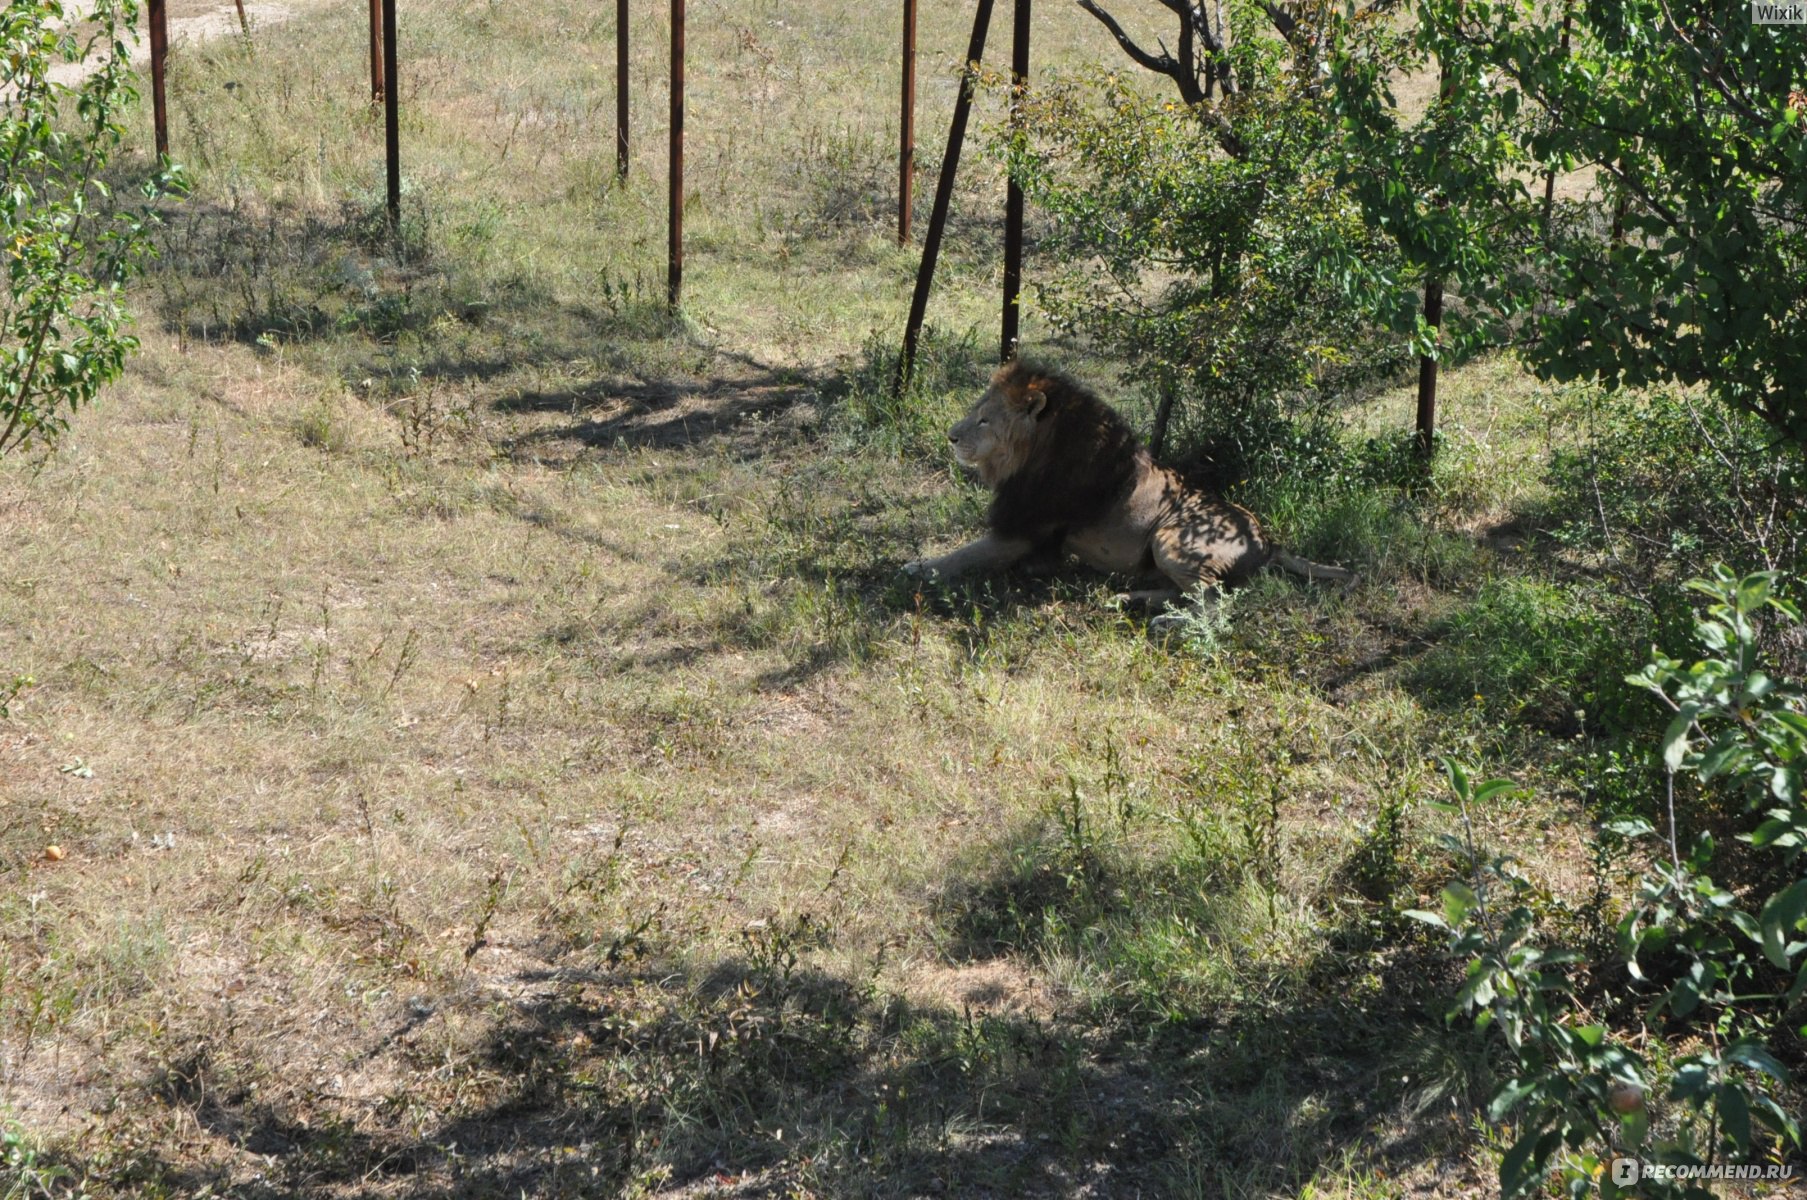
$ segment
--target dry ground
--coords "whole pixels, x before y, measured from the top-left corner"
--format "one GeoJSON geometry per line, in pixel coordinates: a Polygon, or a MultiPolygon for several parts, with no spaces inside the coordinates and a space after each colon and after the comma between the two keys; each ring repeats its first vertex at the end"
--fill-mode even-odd
{"type": "MultiPolygon", "coordinates": [[[[1064,859],[1035,848],[1073,785],[1103,841],[1159,845],[1232,773],[1264,770],[1279,721],[1308,763],[1288,770],[1280,915],[1250,896],[1214,919],[1262,959],[1184,950],[1200,1000],[1249,976],[1284,989],[1316,952],[1319,899],[1375,796],[1346,737],[1350,723],[1410,738],[1409,702],[1387,690],[1340,713],[1294,689],[1166,653],[1101,608],[1098,584],[942,607],[888,581],[942,484],[871,465],[872,478],[821,473],[818,393],[712,378],[655,399],[621,395],[592,418],[534,412],[458,430],[451,451],[410,451],[405,418],[322,392],[318,378],[247,346],[190,346],[153,334],[130,379],[40,472],[10,468],[0,498],[15,549],[3,590],[6,670],[32,677],[0,739],[6,853],[18,880],[7,902],[7,1100],[27,1126],[114,1170],[117,1185],[425,1194],[448,1188],[565,1191],[595,1168],[609,1189],[718,1176],[839,1192],[856,1178],[1030,1195],[1157,1185],[1174,1164],[1113,1154],[1115,1141],[1192,1103],[1099,1060],[1084,1071],[1078,1144],[1045,1151],[1023,1107],[1026,1063],[1000,1068],[997,1125],[978,1100],[912,1115],[885,1169],[863,1168],[836,1121],[870,1122],[921,1055],[893,1037],[950,1038],[975,1019],[1083,1057],[1085,1014],[1139,1000],[1111,996],[1073,948],[1037,957],[1044,934],[999,935],[1064,859]],[[629,1080],[600,1108],[566,1094],[667,1056],[678,1076],[787,1020],[829,1030],[777,1069],[776,1114],[742,1111],[690,1154],[637,1145],[619,1121],[665,1127],[678,1082],[629,1080]],[[541,1097],[524,1062],[564,1081],[541,1097]],[[610,421],[603,450],[588,446],[584,425],[610,421]],[[648,1046],[610,1044],[650,1025],[648,1046]]],[[[1281,1147],[1277,1157],[1310,1179],[1320,1147],[1281,1147]]],[[[707,1103],[737,1110],[752,1098],[706,1077],[707,1103]]]]}
{"type": "MultiPolygon", "coordinates": [[[[1449,512],[1377,525],[1358,547],[1371,583],[1344,596],[1267,580],[1239,598],[1230,632],[1166,647],[1106,603],[1115,581],[1076,574],[917,592],[895,566],[974,527],[982,499],[944,470],[937,431],[980,375],[996,303],[996,164],[973,164],[936,311],[935,379],[902,431],[875,421],[871,333],[896,329],[915,257],[889,244],[889,24],[850,4],[693,2],[691,293],[684,321],[663,316],[658,13],[642,4],[639,152],[629,187],[611,186],[612,16],[585,6],[466,3],[404,5],[408,251],[372,235],[379,129],[362,102],[362,6],[321,8],[266,39],[189,45],[173,69],[179,146],[199,185],[164,234],[165,265],[139,291],[145,349],[54,458],[0,464],[0,686],[19,677],[0,736],[0,1100],[41,1148],[40,1170],[69,1169],[96,1196],[1464,1196],[1486,1191],[1500,1136],[1472,1117],[1489,1075],[1485,1042],[1443,1022],[1451,964],[1396,917],[1447,874],[1423,810],[1435,751],[1472,753],[1553,783],[1483,815],[1483,836],[1528,852],[1551,910],[1580,926],[1592,878],[1575,793],[1558,771],[1567,743],[1422,682],[1443,616],[1516,554],[1479,535],[1531,494],[1562,403],[1496,363],[1451,376],[1449,512]]],[[[956,4],[924,4],[924,161],[933,161],[965,14],[956,4]]],[[[1095,59],[1089,17],[1048,5],[1045,62],[1095,59]]],[[[1379,398],[1363,418],[1399,428],[1403,390],[1379,398]]]]}

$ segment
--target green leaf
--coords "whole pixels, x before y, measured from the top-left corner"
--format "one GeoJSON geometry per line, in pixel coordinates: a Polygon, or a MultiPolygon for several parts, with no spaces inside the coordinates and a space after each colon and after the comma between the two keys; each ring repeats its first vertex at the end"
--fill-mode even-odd
{"type": "Polygon", "coordinates": [[[1486,802],[1496,796],[1508,794],[1516,790],[1516,784],[1510,780],[1504,779],[1491,779],[1481,784],[1473,792],[1473,802],[1478,805],[1486,802]]]}
{"type": "Polygon", "coordinates": [[[1541,1181],[1543,1160],[1548,1156],[1542,1149],[1543,1138],[1539,1130],[1533,1128],[1524,1134],[1507,1151],[1501,1160],[1500,1173],[1502,1195],[1509,1198],[1519,1196],[1541,1181]]]}
{"type": "Polygon", "coordinates": [[[1655,833],[1655,828],[1646,818],[1633,816],[1603,823],[1602,829],[1629,840],[1651,835],[1655,833]]]}
{"type": "Polygon", "coordinates": [[[1773,573],[1763,572],[1747,576],[1739,583],[1735,601],[1738,611],[1742,614],[1753,613],[1760,609],[1768,599],[1772,589],[1773,573]]]}
{"type": "Polygon", "coordinates": [[[1775,576],[1767,571],[1759,571],[1754,575],[1747,575],[1738,582],[1737,604],[1739,613],[1753,613],[1764,606],[1765,600],[1769,600],[1769,587],[1775,576]]]}
{"type": "Polygon", "coordinates": [[[1445,918],[1450,926],[1458,926],[1479,903],[1479,898],[1469,886],[1459,881],[1451,881],[1442,891],[1445,918]]]}
{"type": "Polygon", "coordinates": [[[1444,758],[1443,765],[1452,790],[1460,800],[1466,801],[1470,796],[1470,785],[1468,773],[1459,761],[1452,758],[1444,758]]]}
{"type": "Polygon", "coordinates": [[[1766,1075],[1782,1083],[1788,1083],[1791,1077],[1787,1069],[1763,1043],[1754,1039],[1747,1038],[1737,1040],[1727,1047],[1722,1056],[1725,1061],[1742,1065],[1766,1075]]]}
{"type": "Polygon", "coordinates": [[[1788,947],[1793,930],[1807,915],[1807,878],[1803,878],[1771,897],[1760,912],[1757,919],[1763,933],[1763,948],[1765,956],[1773,965],[1781,969],[1788,969],[1790,956],[1788,947]]]}
{"type": "Polygon", "coordinates": [[[1498,1090],[1489,1103],[1488,1110],[1489,1119],[1496,1122],[1502,1121],[1519,1106],[1525,1098],[1536,1093],[1541,1085],[1537,1079],[1520,1079],[1509,1081],[1498,1090]]]}
{"type": "Polygon", "coordinates": [[[1689,749],[1689,735],[1696,719],[1702,710],[1699,704],[1688,702],[1682,705],[1666,727],[1662,742],[1664,763],[1672,771],[1680,769],[1689,749]]]}
{"type": "Polygon", "coordinates": [[[1737,1151],[1742,1154],[1749,1149],[1751,1140],[1751,1116],[1749,1102],[1743,1087],[1734,1081],[1728,1081],[1717,1088],[1718,1111],[1724,1135],[1732,1141],[1737,1151]]]}

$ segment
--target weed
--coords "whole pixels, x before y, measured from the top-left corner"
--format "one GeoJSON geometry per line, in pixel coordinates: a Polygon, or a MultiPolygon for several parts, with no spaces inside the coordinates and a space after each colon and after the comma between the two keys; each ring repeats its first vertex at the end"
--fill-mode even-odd
{"type": "Polygon", "coordinates": [[[0,1130],[0,1190],[0,1200],[34,1200],[38,1197],[52,1197],[63,1191],[62,1184],[75,1177],[69,1169],[42,1156],[39,1147],[17,1123],[7,1122],[0,1130]]]}
{"type": "Polygon", "coordinates": [[[12,707],[26,691],[36,686],[35,678],[21,674],[14,676],[10,683],[0,690],[0,720],[10,719],[12,715],[12,707]]]}

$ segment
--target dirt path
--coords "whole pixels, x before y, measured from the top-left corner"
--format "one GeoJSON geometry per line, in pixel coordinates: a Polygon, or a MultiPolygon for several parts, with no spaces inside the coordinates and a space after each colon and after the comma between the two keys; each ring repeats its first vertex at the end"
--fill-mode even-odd
{"type": "MultiPolygon", "coordinates": [[[[237,6],[232,3],[216,3],[211,0],[175,0],[171,4],[168,19],[171,53],[179,53],[183,42],[205,41],[238,34],[241,28],[237,6]]],[[[295,0],[285,3],[274,0],[249,0],[244,6],[245,18],[254,40],[261,31],[293,19],[301,10],[318,4],[321,0],[295,0]]],[[[73,85],[97,69],[92,62],[64,64],[52,68],[50,75],[54,82],[73,85]]],[[[149,59],[149,40],[142,23],[135,39],[133,62],[142,63],[149,59]]],[[[70,6],[78,21],[92,11],[91,0],[70,6]]]]}

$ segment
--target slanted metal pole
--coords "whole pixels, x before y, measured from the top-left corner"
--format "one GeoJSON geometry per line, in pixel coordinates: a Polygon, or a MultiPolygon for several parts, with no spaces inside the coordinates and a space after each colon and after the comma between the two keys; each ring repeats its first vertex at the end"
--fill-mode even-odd
{"type": "Polygon", "coordinates": [[[684,54],[685,0],[671,0],[671,57],[668,238],[668,303],[674,311],[681,305],[683,246],[684,54]]]}
{"type": "Polygon", "coordinates": [[[166,0],[149,0],[148,17],[152,80],[154,135],[156,152],[160,156],[167,156],[169,152],[168,119],[165,77],[168,42],[166,0]]]}
{"type": "MultiPolygon", "coordinates": [[[[1012,176],[1007,187],[1005,226],[1005,253],[1003,273],[1003,299],[1000,361],[1009,362],[1016,356],[1019,338],[1024,216],[1024,193],[1018,181],[1012,176]]],[[[1029,47],[1032,0],[1014,0],[1012,71],[1013,98],[1011,114],[1013,125],[1021,129],[1023,93],[1026,87],[1029,69],[1029,47]]]]}
{"type": "Polygon", "coordinates": [[[903,0],[903,37],[901,67],[902,72],[900,132],[898,241],[901,246],[909,244],[913,199],[914,151],[914,115],[916,94],[917,20],[918,0],[903,0]]]}
{"type": "Polygon", "coordinates": [[[970,113],[975,87],[975,71],[982,60],[993,0],[979,0],[949,133],[912,300],[895,386],[899,395],[907,385],[912,370],[941,241],[945,228],[966,127],[970,113]]]}
{"type": "Polygon", "coordinates": [[[617,0],[616,10],[617,20],[616,72],[617,80],[616,111],[617,178],[624,181],[628,176],[630,148],[629,143],[629,0],[617,0]]]}
{"type": "Polygon", "coordinates": [[[390,231],[400,249],[401,227],[399,141],[399,83],[397,61],[397,0],[382,0],[386,166],[386,198],[390,231]]]}

